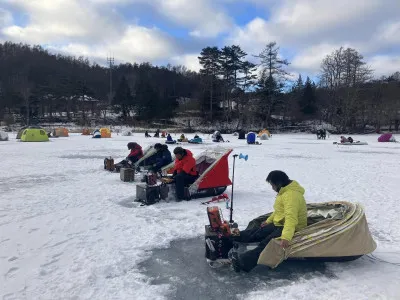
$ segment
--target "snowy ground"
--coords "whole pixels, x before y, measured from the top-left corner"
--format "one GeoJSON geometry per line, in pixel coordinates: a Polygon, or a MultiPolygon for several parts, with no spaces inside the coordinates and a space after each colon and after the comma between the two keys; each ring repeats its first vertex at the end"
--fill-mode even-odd
{"type": "MultiPolygon", "coordinates": [[[[161,139],[145,139],[141,133],[131,137],[115,136],[110,139],[92,139],[86,136],[74,135],[68,138],[53,139],[48,143],[24,143],[16,141],[11,134],[9,142],[0,142],[1,167],[0,172],[0,296],[4,299],[163,299],[174,298],[177,293],[176,288],[182,285],[173,278],[159,282],[144,272],[142,264],[153,254],[152,250],[170,247],[172,241],[200,238],[208,221],[205,206],[200,204],[201,200],[161,203],[147,207],[136,207],[131,203],[135,197],[135,183],[121,183],[118,174],[105,172],[103,168],[103,159],[106,155],[121,158],[127,155],[126,145],[128,141],[137,141],[144,147],[161,139]]],[[[277,135],[258,146],[250,146],[235,137],[225,135],[231,142],[222,145],[235,148],[234,153],[249,154],[249,161],[240,160],[236,161],[235,192],[235,220],[243,227],[255,216],[271,211],[275,195],[265,179],[269,171],[279,169],[286,171],[291,178],[299,181],[305,187],[307,202],[321,202],[335,200],[359,201],[364,205],[371,232],[379,246],[375,255],[388,261],[400,262],[400,225],[399,216],[400,144],[378,143],[376,135],[353,137],[370,143],[366,146],[337,147],[331,143],[339,137],[332,136],[325,141],[317,140],[315,135],[277,135]]],[[[308,270],[285,279],[278,276],[277,270],[267,270],[268,286],[264,285],[262,280],[252,286],[252,291],[236,292],[236,297],[243,299],[400,299],[400,267],[365,257],[353,262],[341,264],[331,263],[324,265],[323,270],[308,270]]],[[[246,276],[257,276],[198,268],[189,273],[206,279],[204,272],[217,272],[209,280],[215,280],[218,275],[221,282],[219,288],[231,295],[231,286],[238,278],[247,281],[246,276]]],[[[207,134],[205,145],[190,145],[190,149],[196,154],[209,147],[214,147],[207,134]]],[[[193,252],[194,268],[204,261],[204,249],[193,252]]],[[[226,219],[229,212],[223,209],[226,219]]]]}

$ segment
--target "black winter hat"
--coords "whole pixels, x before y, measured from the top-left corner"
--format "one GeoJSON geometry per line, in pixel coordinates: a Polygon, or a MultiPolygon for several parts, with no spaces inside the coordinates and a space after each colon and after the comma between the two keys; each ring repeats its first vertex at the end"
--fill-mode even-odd
{"type": "Polygon", "coordinates": [[[182,155],[186,152],[185,151],[182,147],[176,147],[173,152],[174,152],[175,156],[176,154],[180,154],[182,155]]]}
{"type": "Polygon", "coordinates": [[[157,150],[162,148],[162,144],[158,143],[157,142],[154,146],[154,150],[155,148],[157,150]]]}
{"type": "Polygon", "coordinates": [[[283,187],[289,184],[290,182],[290,180],[288,176],[285,172],[279,170],[275,170],[270,172],[266,179],[266,181],[280,187],[283,187]]]}
{"type": "Polygon", "coordinates": [[[137,145],[137,143],[135,142],[129,142],[127,145],[128,149],[134,149],[137,145]]]}

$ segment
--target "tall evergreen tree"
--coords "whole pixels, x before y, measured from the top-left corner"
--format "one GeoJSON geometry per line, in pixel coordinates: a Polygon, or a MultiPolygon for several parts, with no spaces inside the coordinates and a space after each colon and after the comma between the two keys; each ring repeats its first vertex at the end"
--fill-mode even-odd
{"type": "Polygon", "coordinates": [[[302,95],[300,99],[300,108],[302,112],[306,115],[314,115],[317,109],[316,104],[316,98],[315,91],[312,85],[312,83],[309,77],[307,77],[306,81],[304,86],[302,95]]]}
{"type": "Polygon", "coordinates": [[[260,112],[264,120],[264,125],[269,126],[272,112],[281,99],[281,93],[286,81],[286,76],[289,73],[283,68],[290,64],[286,59],[282,59],[279,54],[279,48],[275,41],[267,44],[261,53],[257,57],[261,59],[261,64],[262,70],[260,75],[258,92],[260,96],[260,102],[259,104],[260,112]]]}
{"type": "Polygon", "coordinates": [[[218,47],[205,47],[201,52],[199,58],[200,65],[202,66],[200,73],[203,77],[206,88],[206,92],[210,95],[208,96],[209,100],[209,117],[211,121],[213,118],[213,107],[215,104],[215,88],[218,74],[220,74],[220,57],[221,53],[218,47]]]}

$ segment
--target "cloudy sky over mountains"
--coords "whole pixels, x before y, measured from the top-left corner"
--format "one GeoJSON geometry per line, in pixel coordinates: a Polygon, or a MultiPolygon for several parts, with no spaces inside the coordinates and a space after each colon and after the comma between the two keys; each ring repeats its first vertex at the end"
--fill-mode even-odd
{"type": "Polygon", "coordinates": [[[276,41],[281,47],[283,56],[291,61],[290,69],[294,72],[313,76],[317,74],[323,57],[343,45],[355,48],[362,53],[377,75],[387,75],[400,69],[400,0],[394,0],[242,0],[0,0],[0,41],[10,41],[41,45],[53,51],[87,56],[96,62],[102,62],[111,52],[118,61],[140,62],[149,61],[155,64],[183,64],[194,71],[199,68],[197,57],[201,49],[207,46],[220,46],[237,44],[250,54],[258,54],[268,41],[276,41]]]}

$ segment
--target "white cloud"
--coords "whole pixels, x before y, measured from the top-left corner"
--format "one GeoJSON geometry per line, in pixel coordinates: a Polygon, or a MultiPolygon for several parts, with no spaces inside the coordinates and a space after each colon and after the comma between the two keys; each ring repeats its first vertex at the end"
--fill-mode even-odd
{"type": "Polygon", "coordinates": [[[13,23],[13,18],[12,14],[8,11],[4,9],[0,8],[0,28],[2,28],[9,25],[13,23]]]}
{"type": "Polygon", "coordinates": [[[313,76],[317,75],[317,74],[320,69],[321,63],[324,58],[328,55],[332,53],[334,49],[338,49],[342,46],[346,48],[352,46],[348,45],[340,45],[326,44],[317,44],[305,49],[297,54],[292,60],[291,63],[290,68],[307,74],[313,76]]]}
{"type": "Polygon", "coordinates": [[[222,33],[227,32],[234,26],[234,20],[224,12],[224,8],[221,4],[226,2],[227,0],[152,0],[151,1],[145,0],[90,0],[92,3],[113,4],[125,5],[130,4],[137,4],[139,3],[148,5],[154,10],[172,22],[185,27],[190,31],[191,36],[206,38],[215,37],[222,33]]]}
{"type": "Polygon", "coordinates": [[[388,76],[396,72],[396,71],[400,71],[400,55],[395,56],[381,55],[377,55],[373,57],[369,60],[369,64],[374,71],[377,77],[384,76],[388,76]]]}
{"type": "Polygon", "coordinates": [[[210,0],[152,0],[155,9],[160,13],[164,15],[172,21],[176,23],[187,27],[191,29],[191,35],[198,37],[216,37],[221,33],[226,32],[234,25],[233,20],[223,12],[223,7],[218,5],[216,1],[210,0]]]}
{"type": "Polygon", "coordinates": [[[52,43],[84,41],[88,41],[92,42],[111,38],[117,36],[123,24],[116,14],[110,11],[106,14],[97,7],[87,2],[76,0],[53,0],[49,1],[43,0],[30,1],[18,0],[10,0],[13,6],[29,16],[29,23],[25,26],[18,26],[16,25],[5,27],[2,31],[5,36],[12,40],[22,41],[30,43],[52,43]]]}
{"type": "MultiPolygon", "coordinates": [[[[332,1],[318,0],[272,0],[266,1],[248,0],[269,9],[270,18],[268,20],[261,17],[255,18],[243,27],[237,27],[227,39],[225,43],[233,43],[241,45],[243,49],[253,54],[261,51],[268,42],[275,41],[283,48],[290,49],[290,52],[297,52],[292,61],[291,69],[311,74],[318,72],[323,57],[341,46],[348,46],[357,49],[367,58],[372,57],[381,51],[387,51],[395,46],[400,55],[400,0],[355,0],[351,1],[341,0],[332,1]]],[[[379,68],[379,70],[383,70],[383,66],[379,68]]]]}
{"type": "Polygon", "coordinates": [[[25,42],[33,44],[45,44],[50,50],[65,52],[71,54],[103,59],[111,53],[119,60],[136,62],[151,61],[167,58],[170,54],[176,54],[178,49],[172,39],[156,28],[147,28],[133,24],[129,25],[123,23],[121,17],[108,7],[96,6],[91,1],[70,0],[66,1],[60,0],[40,0],[34,1],[12,0],[13,5],[29,15],[29,23],[24,26],[11,25],[3,28],[2,33],[8,40],[25,42]]]}
{"type": "Polygon", "coordinates": [[[171,62],[176,65],[183,65],[187,67],[187,69],[198,72],[201,68],[201,66],[198,59],[199,54],[184,54],[186,55],[177,56],[173,57],[171,62]]]}

